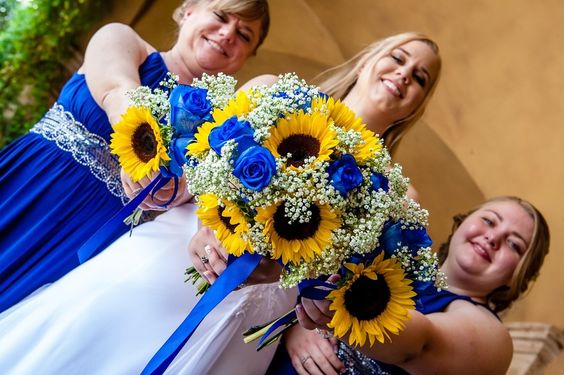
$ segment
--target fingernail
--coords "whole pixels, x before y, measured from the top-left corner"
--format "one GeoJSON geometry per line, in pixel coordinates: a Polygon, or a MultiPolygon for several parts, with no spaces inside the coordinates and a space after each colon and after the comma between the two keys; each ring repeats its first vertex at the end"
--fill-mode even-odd
{"type": "Polygon", "coordinates": [[[299,305],[296,305],[295,310],[296,308],[296,312],[301,313],[303,312],[303,306],[302,308],[301,304],[297,304],[299,305]]]}
{"type": "Polygon", "coordinates": [[[207,255],[210,255],[212,251],[211,248],[211,246],[209,245],[205,245],[204,249],[207,255]]]}

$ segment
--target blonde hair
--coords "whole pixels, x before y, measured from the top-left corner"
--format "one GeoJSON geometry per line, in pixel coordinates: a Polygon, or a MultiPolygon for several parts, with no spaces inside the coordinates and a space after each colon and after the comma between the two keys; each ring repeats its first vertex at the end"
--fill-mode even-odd
{"type": "Polygon", "coordinates": [[[421,104],[407,117],[396,121],[387,128],[381,136],[389,151],[393,153],[397,147],[401,138],[422,115],[426,107],[428,102],[434,91],[440,75],[441,65],[441,60],[438,45],[432,40],[424,34],[413,32],[406,32],[385,38],[372,43],[350,59],[343,63],[327,70],[318,75],[315,79],[323,92],[337,99],[344,99],[356,83],[360,71],[364,68],[370,69],[382,58],[390,54],[395,48],[412,41],[420,41],[426,44],[434,51],[438,58],[438,62],[437,77],[432,81],[425,97],[421,104]]]}
{"type": "Polygon", "coordinates": [[[174,10],[172,18],[179,24],[180,24],[186,12],[188,7],[201,5],[205,2],[207,7],[214,10],[219,10],[234,15],[246,21],[261,20],[261,26],[258,43],[254,50],[254,53],[265,39],[268,33],[270,24],[269,6],[267,0],[184,0],[184,2],[174,10]]]}
{"type": "Polygon", "coordinates": [[[512,196],[503,196],[494,198],[488,200],[478,207],[466,213],[457,215],[453,219],[453,225],[451,233],[447,241],[441,245],[438,252],[439,261],[442,265],[448,255],[450,243],[453,234],[467,217],[478,209],[491,202],[508,201],[516,203],[522,207],[530,216],[533,220],[534,224],[532,239],[526,252],[520,261],[514,272],[511,280],[508,286],[503,286],[494,290],[487,295],[487,303],[496,312],[500,312],[509,308],[511,304],[527,291],[531,282],[537,278],[545,257],[549,253],[550,237],[548,224],[542,214],[529,202],[520,198],[512,196]]]}

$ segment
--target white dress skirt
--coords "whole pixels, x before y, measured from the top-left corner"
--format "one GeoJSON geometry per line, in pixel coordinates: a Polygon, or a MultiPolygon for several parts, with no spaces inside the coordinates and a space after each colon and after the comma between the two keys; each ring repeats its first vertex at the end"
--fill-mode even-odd
{"type": "MultiPolygon", "coordinates": [[[[197,220],[192,203],[175,208],[134,229],[132,236],[124,235],[99,255],[74,270],[53,284],[47,286],[0,315],[0,374],[139,374],[152,357],[181,323],[198,300],[194,285],[184,282],[184,270],[191,265],[186,247],[197,228],[197,220]]],[[[171,374],[264,374],[274,353],[275,344],[256,353],[254,344],[243,344],[242,333],[252,325],[266,322],[287,312],[295,304],[296,294],[295,290],[281,290],[277,283],[247,287],[232,293],[207,316],[166,371],[171,374]]]]}

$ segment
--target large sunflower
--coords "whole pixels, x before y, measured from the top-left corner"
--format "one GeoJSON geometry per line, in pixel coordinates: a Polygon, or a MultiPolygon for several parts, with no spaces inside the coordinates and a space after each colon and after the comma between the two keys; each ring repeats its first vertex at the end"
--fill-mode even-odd
{"type": "Polygon", "coordinates": [[[276,126],[271,128],[269,137],[265,142],[263,146],[270,150],[275,158],[286,157],[289,152],[291,155],[287,162],[287,166],[294,169],[303,165],[306,159],[313,157],[318,161],[329,160],[334,148],[338,143],[335,131],[330,128],[331,121],[324,115],[318,112],[305,114],[302,110],[285,118],[281,118],[278,122],[276,126]]]}
{"type": "Polygon", "coordinates": [[[113,126],[114,133],[112,133],[110,146],[111,152],[117,155],[120,163],[125,172],[129,174],[134,181],[137,181],[159,169],[161,162],[170,160],[163,142],[157,122],[152,115],[150,109],[143,107],[129,107],[122,117],[120,121],[113,126]]]}
{"type": "Polygon", "coordinates": [[[240,210],[234,203],[227,201],[221,201],[221,206],[218,197],[212,194],[204,194],[198,197],[198,205],[200,208],[196,210],[196,213],[201,220],[202,224],[216,231],[217,237],[229,254],[240,256],[246,251],[253,253],[253,251],[249,244],[241,238],[241,234],[248,231],[246,219],[240,210]]]}
{"type": "Polygon", "coordinates": [[[312,110],[317,111],[321,111],[326,110],[329,118],[334,121],[334,124],[348,131],[353,130],[361,134],[362,142],[355,148],[353,155],[357,161],[361,162],[374,157],[381,150],[382,146],[377,136],[371,131],[367,129],[361,118],[356,115],[350,108],[339,100],[335,101],[332,97],[324,98],[318,97],[312,101],[312,110]]]}
{"type": "Polygon", "coordinates": [[[320,254],[327,246],[331,244],[332,231],[340,227],[340,221],[335,213],[331,211],[330,207],[326,205],[319,205],[314,203],[310,207],[311,216],[309,222],[302,223],[298,222],[288,223],[288,219],[285,213],[285,203],[282,202],[273,206],[258,208],[255,220],[264,224],[264,234],[269,237],[273,250],[272,256],[276,259],[282,258],[282,262],[286,264],[290,262],[297,265],[303,261],[309,261],[313,260],[314,256],[320,254]]]}
{"type": "Polygon", "coordinates": [[[410,285],[412,280],[407,279],[401,266],[392,258],[384,260],[384,253],[380,253],[370,265],[348,263],[344,266],[352,272],[352,277],[340,288],[331,292],[327,298],[333,301],[329,309],[336,312],[328,326],[334,328],[334,332],[337,337],[344,337],[350,329],[349,344],[364,345],[367,336],[371,346],[377,340],[383,344],[385,338],[391,340],[389,333],[398,334],[404,327],[404,322],[410,318],[409,311],[414,309],[415,303],[413,298],[416,294],[410,285]]]}
{"type": "Polygon", "coordinates": [[[198,156],[206,152],[210,149],[209,140],[209,134],[215,127],[219,126],[234,115],[238,117],[248,114],[253,109],[252,102],[249,96],[246,92],[242,91],[237,93],[235,99],[231,99],[225,107],[221,109],[217,108],[212,112],[213,121],[202,124],[195,135],[195,141],[187,147],[188,154],[198,156]]]}

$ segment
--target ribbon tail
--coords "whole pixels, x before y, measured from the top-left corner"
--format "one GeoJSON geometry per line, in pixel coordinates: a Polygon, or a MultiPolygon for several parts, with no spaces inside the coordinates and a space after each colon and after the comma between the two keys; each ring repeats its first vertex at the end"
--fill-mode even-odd
{"type": "Polygon", "coordinates": [[[159,175],[135,197],[114,215],[101,227],[78,249],[77,253],[80,263],[83,263],[97,254],[107,247],[115,238],[119,233],[124,232],[124,221],[141,203],[156,185],[167,179],[161,175],[159,175]]]}
{"type": "Polygon", "coordinates": [[[153,357],[142,372],[142,375],[155,374],[163,374],[167,368],[191,336],[203,319],[231,292],[247,279],[258,265],[262,257],[260,254],[250,254],[246,253],[232,262],[209,289],[202,297],[183,322],[153,357]]]}

